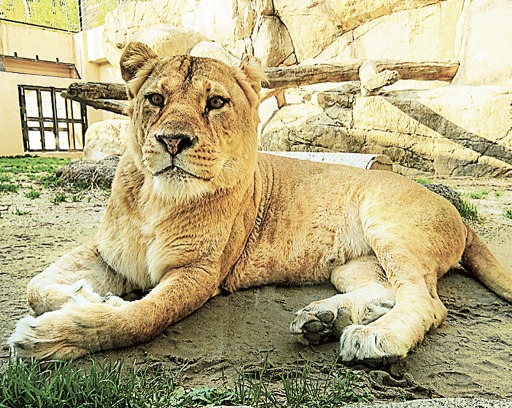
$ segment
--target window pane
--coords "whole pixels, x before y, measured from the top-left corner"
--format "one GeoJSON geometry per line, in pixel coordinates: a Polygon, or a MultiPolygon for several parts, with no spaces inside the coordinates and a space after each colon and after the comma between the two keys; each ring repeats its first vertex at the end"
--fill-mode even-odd
{"type": "Polygon", "coordinates": [[[81,106],[79,102],[73,101],[72,104],[73,109],[72,110],[72,118],[75,119],[80,119],[81,117],[81,106]]]}
{"type": "Polygon", "coordinates": [[[66,131],[61,130],[60,132],[59,130],[59,146],[60,150],[69,150],[70,147],[69,144],[67,129],[66,131]]]}
{"type": "Polygon", "coordinates": [[[82,125],[78,123],[76,123],[72,125],[74,130],[73,134],[74,140],[74,148],[78,150],[82,150],[83,149],[82,138],[82,125]]]}
{"type": "Polygon", "coordinates": [[[54,150],[56,149],[55,136],[53,132],[44,131],[45,141],[45,149],[48,150],[54,150]]]}
{"type": "Polygon", "coordinates": [[[54,117],[53,116],[52,104],[51,97],[51,93],[47,91],[41,91],[41,95],[42,109],[43,117],[48,118],[54,117]]]}
{"type": "Polygon", "coordinates": [[[61,93],[57,93],[56,95],[56,99],[57,117],[63,119],[67,118],[66,113],[66,100],[59,94],[61,93]]]}
{"type": "Polygon", "coordinates": [[[25,99],[27,112],[27,116],[32,117],[38,117],[39,115],[38,107],[37,102],[37,92],[34,90],[25,90],[25,99]]]}
{"type": "Polygon", "coordinates": [[[28,132],[29,140],[29,150],[40,150],[42,149],[40,133],[36,131],[30,131],[28,132]]]}

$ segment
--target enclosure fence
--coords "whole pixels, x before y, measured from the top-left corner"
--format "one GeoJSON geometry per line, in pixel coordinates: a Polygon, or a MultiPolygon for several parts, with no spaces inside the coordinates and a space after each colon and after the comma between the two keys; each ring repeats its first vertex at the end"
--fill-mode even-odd
{"type": "Polygon", "coordinates": [[[84,31],[104,24],[105,15],[110,11],[116,8],[121,2],[121,0],[0,0],[0,20],[8,21],[69,32],[75,32],[84,31]]]}

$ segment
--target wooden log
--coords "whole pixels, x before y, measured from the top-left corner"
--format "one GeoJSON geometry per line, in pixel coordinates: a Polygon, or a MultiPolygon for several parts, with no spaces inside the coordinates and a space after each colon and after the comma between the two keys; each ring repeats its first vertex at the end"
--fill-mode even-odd
{"type": "MultiPolygon", "coordinates": [[[[292,88],[319,83],[332,82],[359,81],[359,69],[365,61],[354,61],[349,63],[337,64],[322,64],[306,66],[276,67],[264,68],[268,79],[265,87],[270,89],[281,88],[292,88]]],[[[373,62],[377,73],[385,71],[397,71],[401,79],[451,81],[456,74],[459,64],[455,62],[406,62],[391,60],[378,60],[373,62]]],[[[127,98],[124,84],[89,82],[84,83],[74,83],[69,86],[68,91],[69,98],[74,100],[101,99],[112,99],[123,100],[127,98]]]]}
{"type": "MultiPolygon", "coordinates": [[[[319,83],[332,82],[359,81],[359,69],[365,61],[355,61],[350,63],[338,64],[322,64],[307,66],[275,67],[265,69],[268,80],[264,87],[271,88],[288,88],[319,83]]],[[[405,62],[390,60],[379,60],[373,61],[377,73],[387,70],[392,71],[397,71],[401,79],[422,80],[437,80],[450,82],[456,74],[459,64],[456,62],[405,62]]]]}
{"type": "Polygon", "coordinates": [[[104,99],[127,100],[128,98],[125,84],[97,82],[80,82],[78,83],[71,83],[68,87],[66,92],[71,100],[74,97],[85,99],[104,99]]]}
{"type": "Polygon", "coordinates": [[[61,94],[64,98],[73,100],[79,102],[83,103],[96,109],[104,110],[118,114],[122,115],[126,115],[125,111],[127,107],[126,103],[121,102],[111,99],[91,99],[74,96],[70,95],[66,92],[62,92],[61,94]]]}

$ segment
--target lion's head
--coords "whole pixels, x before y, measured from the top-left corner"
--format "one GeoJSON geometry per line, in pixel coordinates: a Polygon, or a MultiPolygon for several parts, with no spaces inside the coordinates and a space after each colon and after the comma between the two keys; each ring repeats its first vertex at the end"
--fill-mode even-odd
{"type": "Polygon", "coordinates": [[[128,113],[131,118],[131,132],[130,149],[140,170],[153,178],[157,194],[179,198],[194,198],[236,185],[254,171],[256,160],[259,93],[263,72],[260,65],[254,60],[245,61],[240,68],[229,66],[217,60],[189,56],[159,57],[148,47],[141,43],[130,43],[124,51],[120,63],[123,78],[126,82],[130,102],[128,113]]]}

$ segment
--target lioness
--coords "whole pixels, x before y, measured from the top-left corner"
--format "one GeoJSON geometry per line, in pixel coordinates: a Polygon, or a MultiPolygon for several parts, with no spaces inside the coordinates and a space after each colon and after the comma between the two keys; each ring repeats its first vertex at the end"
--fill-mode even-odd
{"type": "Polygon", "coordinates": [[[506,272],[449,202],[410,180],[390,172],[371,171],[265,155],[257,152],[258,103],[263,71],[255,61],[246,60],[239,69],[211,59],[186,56],[160,58],[142,43],[132,43],[124,51],[120,64],[130,100],[131,134],[128,151],[119,163],[105,217],[95,238],[64,256],[28,283],[28,301],[36,316],[22,318],[9,341],[19,356],[65,359],[92,352],[147,342],[218,294],[265,284],[304,284],[330,280],[341,294],[313,303],[298,312],[290,328],[304,343],[317,343],[336,335],[341,339],[340,355],[343,361],[403,357],[421,340],[429,329],[442,323],[448,312],[437,295],[437,280],[459,262],[500,296],[512,302],[512,275],[506,272]],[[135,290],[149,291],[141,300],[125,301],[122,296],[135,290]]]}

